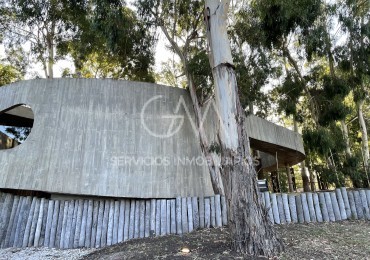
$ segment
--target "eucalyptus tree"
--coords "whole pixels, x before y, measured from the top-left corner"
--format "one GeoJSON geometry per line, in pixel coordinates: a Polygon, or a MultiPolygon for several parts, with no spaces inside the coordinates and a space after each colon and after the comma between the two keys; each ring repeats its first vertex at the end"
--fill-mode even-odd
{"type": "Polygon", "coordinates": [[[243,126],[245,112],[241,105],[236,84],[236,80],[227,31],[227,20],[230,1],[206,1],[205,7],[203,1],[183,1],[170,0],[166,1],[139,1],[138,10],[147,21],[160,28],[168,41],[173,52],[177,54],[182,64],[184,73],[187,79],[188,87],[193,104],[199,132],[200,143],[204,154],[210,159],[209,166],[212,183],[216,193],[225,194],[228,202],[228,213],[231,232],[231,241],[234,249],[242,253],[248,254],[272,256],[282,250],[282,245],[275,233],[260,202],[257,180],[249,149],[249,140],[243,126]],[[200,82],[202,87],[207,86],[212,78],[210,74],[211,71],[215,82],[215,98],[218,109],[221,114],[220,123],[224,126],[218,133],[219,139],[220,155],[210,151],[210,145],[201,123],[202,116],[201,111],[202,99],[199,95],[197,82],[200,82]],[[207,20],[205,26],[209,47],[209,60],[212,70],[206,70],[209,66],[198,66],[204,63],[208,53],[204,50],[193,52],[198,46],[204,47],[204,35],[203,19],[207,20]],[[221,156],[221,165],[216,165],[212,160],[215,156],[221,156]]]}
{"type": "Polygon", "coordinates": [[[60,45],[60,52],[65,55],[70,54],[75,64],[76,72],[72,76],[77,76],[97,78],[108,78],[132,80],[154,82],[154,73],[153,73],[155,37],[154,33],[147,27],[145,23],[138,18],[136,13],[122,1],[118,0],[92,0],[88,2],[88,14],[81,25],[76,37],[60,45]]]}
{"type": "Polygon", "coordinates": [[[28,45],[33,55],[37,62],[41,62],[45,73],[45,77],[49,78],[53,78],[53,66],[58,58],[56,54],[56,49],[58,45],[74,37],[79,29],[79,23],[86,15],[86,1],[82,0],[71,1],[65,0],[60,1],[54,0],[2,0],[0,3],[0,17],[2,22],[0,25],[0,31],[3,36],[3,41],[9,48],[22,45],[28,45]]]}
{"type": "Polygon", "coordinates": [[[339,19],[343,32],[348,35],[344,45],[337,48],[337,56],[341,70],[347,74],[347,79],[353,90],[353,94],[357,109],[357,113],[359,124],[361,129],[362,149],[363,164],[366,171],[369,171],[369,149],[367,125],[364,117],[364,113],[363,109],[366,101],[369,97],[370,85],[370,4],[368,0],[360,1],[344,0],[339,2],[338,7],[339,19]]]}

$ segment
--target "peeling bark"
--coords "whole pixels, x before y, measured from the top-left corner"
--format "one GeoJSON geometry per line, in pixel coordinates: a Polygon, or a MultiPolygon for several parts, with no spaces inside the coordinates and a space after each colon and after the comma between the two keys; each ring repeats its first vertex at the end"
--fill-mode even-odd
{"type": "Polygon", "coordinates": [[[215,83],[215,92],[216,104],[219,110],[220,124],[219,134],[221,143],[221,165],[220,170],[228,206],[229,225],[231,233],[231,242],[233,249],[244,254],[272,256],[283,250],[283,246],[267,216],[267,212],[260,201],[261,195],[258,188],[256,172],[252,160],[248,135],[244,128],[245,112],[242,108],[240,103],[236,79],[227,32],[227,17],[230,1],[206,0],[205,5],[205,16],[208,40],[210,48],[210,53],[209,57],[215,83]]]}

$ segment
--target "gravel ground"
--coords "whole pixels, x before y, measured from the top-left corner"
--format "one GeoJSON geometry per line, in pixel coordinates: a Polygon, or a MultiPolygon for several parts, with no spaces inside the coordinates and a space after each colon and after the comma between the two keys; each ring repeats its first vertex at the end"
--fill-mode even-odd
{"type": "Polygon", "coordinates": [[[69,259],[67,260],[79,259],[83,256],[87,254],[92,253],[96,249],[76,249],[68,250],[52,249],[39,247],[35,248],[34,246],[30,248],[26,248],[22,249],[18,248],[14,248],[0,249],[0,260],[6,260],[10,259],[21,260],[28,260],[51,259],[69,259]]]}

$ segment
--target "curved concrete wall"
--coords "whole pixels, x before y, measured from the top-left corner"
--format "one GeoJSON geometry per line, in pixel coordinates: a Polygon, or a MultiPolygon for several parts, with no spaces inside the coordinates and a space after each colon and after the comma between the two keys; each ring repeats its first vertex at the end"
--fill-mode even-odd
{"type": "MultiPolygon", "coordinates": [[[[43,191],[53,193],[116,197],[151,198],[168,198],[192,196],[212,196],[213,191],[205,159],[202,154],[195,127],[194,113],[187,90],[153,84],[123,81],[82,79],[56,79],[52,80],[34,80],[20,82],[0,88],[0,112],[18,104],[30,105],[35,117],[31,133],[23,144],[13,149],[0,151],[0,188],[6,188],[43,191]]],[[[246,124],[253,148],[272,154],[275,149],[281,149],[279,156],[291,165],[305,157],[300,136],[289,130],[253,116],[248,118],[246,124]]],[[[210,107],[210,113],[205,114],[204,122],[211,143],[216,140],[218,122],[214,107],[210,107]]],[[[15,116],[21,116],[22,112],[18,111],[15,116]]]]}

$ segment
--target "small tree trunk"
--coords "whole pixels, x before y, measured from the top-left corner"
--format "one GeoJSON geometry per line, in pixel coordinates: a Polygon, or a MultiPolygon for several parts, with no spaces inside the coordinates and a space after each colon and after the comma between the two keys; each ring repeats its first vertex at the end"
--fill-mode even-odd
{"type": "Polygon", "coordinates": [[[256,174],[250,152],[249,139],[243,125],[245,118],[245,112],[241,107],[228,37],[227,32],[227,17],[230,1],[206,0],[205,5],[205,16],[207,35],[210,48],[210,53],[209,57],[215,83],[215,96],[219,114],[220,126],[219,134],[221,145],[221,165],[220,169],[225,191],[228,207],[229,224],[233,249],[244,254],[272,256],[283,250],[282,242],[278,238],[267,216],[267,212],[261,203],[256,174]]]}
{"type": "MultiPolygon", "coordinates": [[[[303,161],[300,163],[301,171],[301,175],[303,186],[304,192],[308,192],[311,191],[310,188],[309,179],[306,168],[305,161],[303,161]]],[[[299,133],[298,126],[298,124],[295,118],[293,118],[294,126],[294,131],[297,133],[299,133]]]]}
{"type": "MultiPolygon", "coordinates": [[[[361,129],[362,137],[362,150],[364,165],[365,169],[365,173],[368,174],[369,168],[369,149],[367,132],[367,128],[365,120],[364,121],[363,110],[364,100],[361,100],[357,102],[358,114],[359,121],[361,129]]],[[[367,181],[369,182],[368,176],[366,176],[367,181]]]]}
{"type": "Polygon", "coordinates": [[[342,120],[340,121],[343,135],[345,141],[346,149],[346,153],[347,157],[351,157],[352,155],[350,147],[349,136],[348,132],[348,128],[344,120],[342,120]]]}
{"type": "Polygon", "coordinates": [[[294,190],[292,177],[289,165],[286,166],[286,171],[288,180],[288,184],[289,192],[293,192],[294,190]]]}

